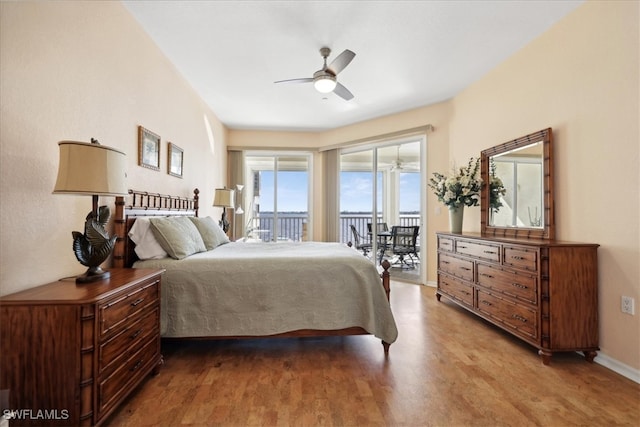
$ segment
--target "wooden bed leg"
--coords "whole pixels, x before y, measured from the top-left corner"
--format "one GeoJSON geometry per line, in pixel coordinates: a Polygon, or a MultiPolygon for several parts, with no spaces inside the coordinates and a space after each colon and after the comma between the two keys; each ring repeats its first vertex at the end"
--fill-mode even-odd
{"type": "Polygon", "coordinates": [[[383,288],[384,288],[388,301],[390,301],[390,276],[389,269],[391,265],[387,260],[383,260],[381,264],[384,270],[381,275],[383,288]]]}
{"type": "MultiPolygon", "coordinates": [[[[387,260],[383,260],[381,264],[384,270],[381,275],[382,280],[382,284],[386,294],[387,299],[390,303],[390,276],[389,269],[391,265],[387,260]]],[[[384,350],[385,357],[387,357],[389,353],[390,344],[382,340],[382,343],[384,350]]]]}

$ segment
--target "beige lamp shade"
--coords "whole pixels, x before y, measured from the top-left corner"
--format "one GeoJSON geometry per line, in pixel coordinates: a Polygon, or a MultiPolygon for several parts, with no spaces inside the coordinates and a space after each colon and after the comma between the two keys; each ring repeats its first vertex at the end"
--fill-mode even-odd
{"type": "Polygon", "coordinates": [[[232,208],[234,207],[235,198],[234,195],[234,190],[224,188],[222,189],[215,189],[214,199],[213,206],[219,207],[232,208]]]}
{"type": "Polygon", "coordinates": [[[89,143],[70,141],[62,141],[58,143],[60,150],[60,156],[57,179],[53,193],[58,194],[103,195],[109,195],[114,196],[127,194],[126,175],[126,154],[116,149],[95,143],[89,143]]]}

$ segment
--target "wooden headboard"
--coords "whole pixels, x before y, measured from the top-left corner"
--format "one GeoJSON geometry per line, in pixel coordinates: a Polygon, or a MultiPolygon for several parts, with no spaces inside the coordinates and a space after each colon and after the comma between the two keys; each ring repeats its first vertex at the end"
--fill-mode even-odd
{"type": "Polygon", "coordinates": [[[129,196],[116,196],[116,207],[114,228],[117,238],[113,254],[113,268],[130,268],[138,258],[134,250],[135,245],[127,236],[137,217],[146,216],[176,216],[181,215],[198,216],[199,189],[195,188],[193,198],[165,195],[143,191],[129,190],[129,196]]]}

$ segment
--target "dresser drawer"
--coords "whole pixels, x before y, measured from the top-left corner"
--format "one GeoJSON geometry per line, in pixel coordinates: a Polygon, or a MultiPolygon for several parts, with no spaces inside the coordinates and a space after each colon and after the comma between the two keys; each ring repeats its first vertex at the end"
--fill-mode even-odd
{"type": "Polygon", "coordinates": [[[99,311],[99,317],[100,333],[104,335],[124,324],[128,319],[138,315],[141,311],[150,306],[158,303],[159,295],[159,280],[152,280],[142,285],[134,290],[115,299],[106,304],[100,306],[99,311]]]}
{"type": "Polygon", "coordinates": [[[504,256],[503,264],[507,266],[523,269],[530,271],[537,271],[538,257],[538,252],[536,249],[532,249],[521,247],[503,246],[504,256]]]}
{"type": "Polygon", "coordinates": [[[512,271],[489,265],[477,263],[477,283],[483,286],[527,302],[533,304],[537,304],[537,280],[536,276],[519,273],[512,271]]]}
{"type": "Polygon", "coordinates": [[[455,249],[456,253],[496,262],[500,262],[500,245],[496,244],[482,243],[478,243],[470,241],[458,240],[455,245],[455,249]]]}
{"type": "Polygon", "coordinates": [[[449,252],[454,252],[454,241],[452,238],[442,237],[438,237],[438,248],[439,250],[443,250],[449,252]]]}
{"type": "Polygon", "coordinates": [[[141,345],[148,340],[150,336],[157,336],[159,333],[159,309],[156,308],[151,311],[141,313],[142,315],[131,323],[124,326],[122,330],[108,340],[101,344],[99,348],[99,374],[103,374],[105,371],[123,361],[128,359],[131,355],[139,350],[141,345]]]}
{"type": "Polygon", "coordinates": [[[118,402],[118,400],[130,391],[128,385],[134,383],[149,372],[152,367],[157,365],[160,359],[158,337],[151,337],[142,347],[138,352],[134,354],[121,364],[112,374],[101,378],[98,387],[98,409],[101,414],[109,410],[111,406],[118,402]]]}
{"type": "Polygon", "coordinates": [[[451,277],[444,275],[438,275],[438,290],[450,297],[463,303],[471,309],[473,306],[473,290],[472,286],[451,277]]]}
{"type": "Polygon", "coordinates": [[[472,261],[448,255],[443,253],[439,253],[438,258],[438,269],[453,275],[472,282],[474,278],[473,269],[474,265],[472,261]]]}
{"type": "Polygon", "coordinates": [[[478,289],[477,292],[477,308],[479,312],[489,316],[494,320],[498,322],[511,331],[528,339],[537,339],[537,311],[526,307],[521,304],[517,304],[511,301],[478,289]]]}

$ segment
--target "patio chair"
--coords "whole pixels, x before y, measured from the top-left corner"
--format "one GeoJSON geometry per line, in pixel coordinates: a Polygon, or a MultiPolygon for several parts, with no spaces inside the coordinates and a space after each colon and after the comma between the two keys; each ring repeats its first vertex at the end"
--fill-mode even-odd
{"type": "MultiPolygon", "coordinates": [[[[380,222],[378,223],[377,224],[377,231],[378,233],[383,232],[388,232],[389,230],[388,226],[386,222],[380,222]]],[[[369,234],[373,233],[372,232],[372,225],[371,223],[367,223],[367,229],[369,234]]]]}
{"type": "Polygon", "coordinates": [[[353,241],[354,245],[358,250],[362,251],[364,256],[367,256],[372,249],[372,244],[367,242],[358,232],[355,226],[351,223],[350,227],[354,242],[353,241]]]}
{"type": "Polygon", "coordinates": [[[394,265],[398,264],[403,268],[415,268],[416,260],[419,260],[417,245],[417,241],[419,230],[419,226],[393,226],[391,232],[391,251],[398,258],[394,265]]]}
{"type": "MultiPolygon", "coordinates": [[[[379,262],[381,263],[387,250],[389,247],[389,242],[391,235],[388,226],[386,222],[378,222],[376,227],[377,237],[377,243],[379,255],[379,262]]],[[[372,227],[372,223],[367,223],[368,236],[371,239],[373,235],[372,227]]]]}

